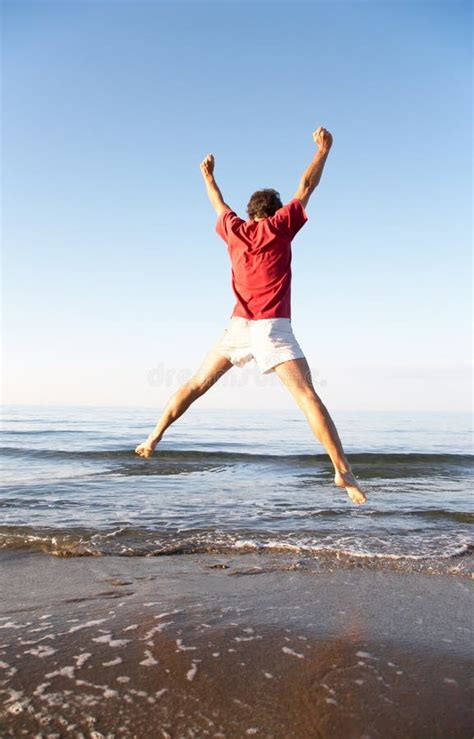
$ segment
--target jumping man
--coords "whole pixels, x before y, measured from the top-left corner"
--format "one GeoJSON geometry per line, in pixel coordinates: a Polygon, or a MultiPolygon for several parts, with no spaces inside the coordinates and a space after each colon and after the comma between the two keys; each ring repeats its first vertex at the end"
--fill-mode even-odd
{"type": "Polygon", "coordinates": [[[283,206],[278,192],[272,189],[257,190],[251,197],[247,207],[249,220],[244,221],[225,203],[214,177],[214,157],[209,153],[200,166],[209,198],[218,216],[216,231],[227,244],[232,267],[232,286],[237,301],[230,322],[193,377],[172,396],[156,426],[145,441],[136,447],[135,452],[145,458],[150,457],[169,426],[187,410],[192,403],[206,392],[234,365],[241,367],[253,358],[263,373],[275,372],[289,390],[305,415],[314,434],[326,450],[334,466],[336,486],[345,488],[352,501],[359,504],[367,501],[351,469],[336,428],[327,409],[314,389],[307,360],[293,333],[291,322],[290,292],[291,288],[291,241],[307,220],[306,209],[311,195],[319,183],[332,143],[332,135],[321,126],[312,134],[318,150],[302,177],[294,198],[283,206]]]}

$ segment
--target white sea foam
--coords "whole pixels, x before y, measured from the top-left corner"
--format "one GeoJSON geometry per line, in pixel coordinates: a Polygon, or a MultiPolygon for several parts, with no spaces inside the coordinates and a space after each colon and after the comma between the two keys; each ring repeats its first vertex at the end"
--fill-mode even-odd
{"type": "Polygon", "coordinates": [[[358,651],[357,653],[356,651],[356,656],[363,658],[368,659],[378,660],[378,658],[367,652],[363,651],[358,651]]]}
{"type": "Polygon", "coordinates": [[[98,619],[89,621],[70,628],[68,633],[73,633],[77,631],[85,628],[89,628],[93,626],[98,625],[107,621],[109,619],[103,618],[102,619],[98,619]]]}
{"type": "Polygon", "coordinates": [[[113,639],[111,634],[105,634],[102,636],[93,638],[92,641],[99,643],[105,643],[109,646],[115,648],[124,646],[131,641],[127,639],[113,639]]]}
{"type": "Polygon", "coordinates": [[[80,669],[83,665],[92,655],[93,654],[85,652],[78,655],[72,657],[76,660],[76,667],[80,669]]]}
{"type": "Polygon", "coordinates": [[[115,659],[105,662],[102,663],[102,666],[107,666],[105,667],[114,666],[119,664],[122,662],[122,658],[118,656],[115,659]]]}
{"type": "Polygon", "coordinates": [[[7,621],[7,623],[0,625],[0,629],[4,629],[9,628],[18,629],[23,628],[27,626],[32,624],[30,622],[23,624],[16,624],[15,622],[11,621],[7,621]]]}
{"type": "Polygon", "coordinates": [[[75,666],[68,665],[58,669],[52,672],[45,674],[45,678],[51,678],[57,676],[64,676],[73,679],[75,675],[75,666]]]}
{"type": "Polygon", "coordinates": [[[289,654],[301,659],[305,659],[304,655],[300,654],[288,647],[282,647],[282,651],[287,654],[289,654]]]}
{"type": "Polygon", "coordinates": [[[24,654],[31,654],[39,658],[42,658],[50,656],[58,650],[51,648],[53,647],[45,645],[41,645],[38,647],[27,650],[25,650],[24,654]]]}
{"type": "Polygon", "coordinates": [[[183,609],[176,609],[172,610],[174,611],[159,613],[161,614],[154,615],[154,619],[160,619],[165,617],[166,616],[173,615],[175,614],[184,612],[183,609]]]}
{"type": "Polygon", "coordinates": [[[34,645],[40,643],[40,642],[48,639],[49,640],[53,640],[57,637],[51,634],[48,634],[41,637],[38,639],[28,640],[18,639],[19,644],[24,645],[34,645]]]}
{"type": "Polygon", "coordinates": [[[159,624],[154,630],[156,632],[160,632],[164,630],[167,626],[172,624],[175,622],[173,621],[167,621],[159,624]]]}
{"type": "Polygon", "coordinates": [[[333,536],[329,535],[320,541],[313,540],[303,537],[298,541],[271,539],[265,541],[265,539],[237,538],[230,544],[235,550],[246,549],[264,551],[286,551],[296,553],[307,553],[313,555],[334,555],[338,560],[342,557],[398,561],[406,560],[420,562],[435,559],[451,559],[467,552],[471,544],[470,540],[461,533],[458,540],[454,542],[446,536],[439,536],[434,540],[422,536],[396,539],[392,536],[389,542],[377,537],[333,536]],[[409,551],[403,551],[408,545],[409,551]]]}
{"type": "Polygon", "coordinates": [[[197,672],[197,665],[194,661],[191,668],[187,671],[186,676],[189,681],[193,680],[197,672]]]}
{"type": "Polygon", "coordinates": [[[5,703],[16,702],[20,701],[21,700],[27,700],[22,698],[23,696],[23,691],[18,691],[8,687],[7,692],[9,693],[9,697],[5,699],[5,703]]]}
{"type": "Polygon", "coordinates": [[[146,658],[140,662],[140,665],[147,666],[153,666],[158,664],[158,662],[153,656],[149,650],[145,650],[144,653],[146,658]]]}
{"type": "Polygon", "coordinates": [[[146,641],[150,640],[153,635],[158,632],[160,632],[169,624],[174,622],[165,622],[163,623],[151,628],[145,635],[140,638],[140,640],[145,641],[146,641]]]}
{"type": "Polygon", "coordinates": [[[198,648],[194,646],[186,646],[182,644],[182,639],[176,639],[176,643],[178,648],[178,650],[182,651],[195,650],[198,648]]]}

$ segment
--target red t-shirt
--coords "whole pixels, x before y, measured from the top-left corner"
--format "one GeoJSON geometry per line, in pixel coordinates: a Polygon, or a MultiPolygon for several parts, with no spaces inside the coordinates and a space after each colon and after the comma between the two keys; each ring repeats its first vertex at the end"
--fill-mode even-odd
{"type": "Polygon", "coordinates": [[[261,221],[243,220],[230,210],[224,211],[217,220],[216,231],[227,244],[232,267],[232,287],[237,299],[232,315],[254,320],[269,318],[291,318],[291,241],[307,220],[305,209],[300,201],[296,197],[280,209],[272,216],[261,221]]]}

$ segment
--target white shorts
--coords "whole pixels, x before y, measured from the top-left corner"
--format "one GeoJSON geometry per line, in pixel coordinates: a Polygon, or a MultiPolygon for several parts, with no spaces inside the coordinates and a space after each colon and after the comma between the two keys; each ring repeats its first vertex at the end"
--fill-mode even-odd
{"type": "Polygon", "coordinates": [[[213,348],[226,357],[236,366],[241,367],[254,358],[262,373],[270,373],[277,364],[293,359],[304,358],[304,354],[294,335],[289,318],[279,318],[250,320],[240,317],[232,317],[228,326],[213,348]]]}

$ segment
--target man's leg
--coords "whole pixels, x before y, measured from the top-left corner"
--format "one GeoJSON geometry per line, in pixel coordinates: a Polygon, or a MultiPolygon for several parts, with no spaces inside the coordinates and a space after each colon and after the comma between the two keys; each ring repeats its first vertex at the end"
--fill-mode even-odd
{"type": "Polygon", "coordinates": [[[212,349],[205,358],[203,363],[192,378],[178,389],[169,401],[155,428],[144,442],[136,447],[135,452],[146,458],[151,456],[154,449],[161,439],[167,428],[178,418],[182,415],[195,400],[201,396],[225,374],[233,365],[227,358],[212,349]]]}
{"type": "Polygon", "coordinates": [[[310,369],[305,358],[300,358],[286,361],[276,366],[273,370],[288,388],[306,417],[316,437],[325,448],[335,468],[335,484],[340,487],[345,487],[350,498],[357,503],[363,503],[367,500],[359,486],[346,457],[336,428],[326,407],[317,394],[313,386],[310,369]]]}

